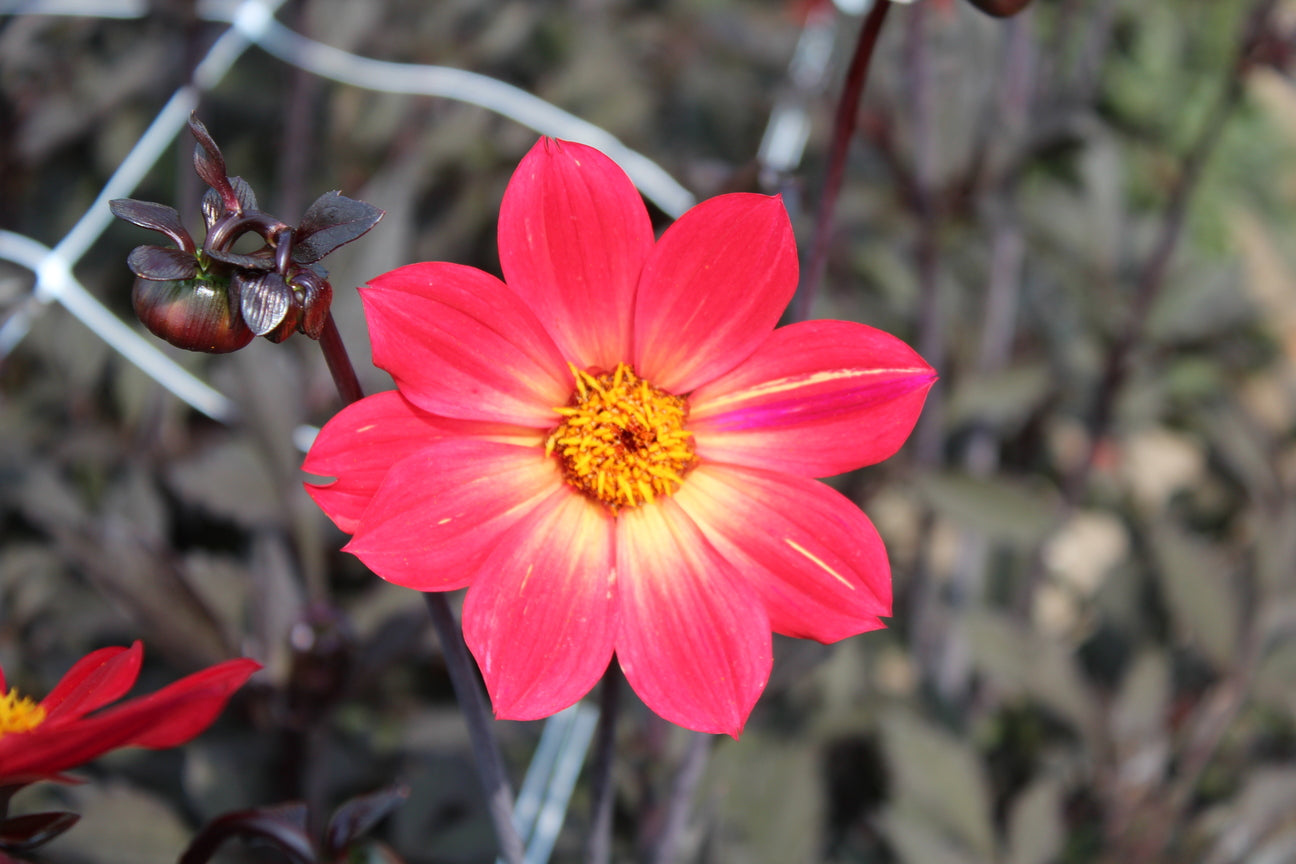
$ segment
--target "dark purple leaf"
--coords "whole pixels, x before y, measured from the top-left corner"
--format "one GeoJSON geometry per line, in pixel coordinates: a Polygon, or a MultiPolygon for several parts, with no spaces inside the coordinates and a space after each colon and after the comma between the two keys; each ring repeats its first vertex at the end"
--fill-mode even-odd
{"type": "Polygon", "coordinates": [[[115,199],[109,202],[109,207],[114,216],[135,225],[165,234],[169,237],[182,249],[191,253],[195,250],[193,241],[181,221],[178,211],[171,207],[161,204],[130,199],[115,199]]]}
{"type": "Polygon", "coordinates": [[[206,249],[206,254],[213,259],[244,269],[259,271],[266,271],[274,269],[275,264],[272,250],[267,246],[252,253],[246,254],[212,248],[206,249]]]}
{"type": "Polygon", "coordinates": [[[257,202],[255,194],[249,184],[240,177],[231,177],[230,183],[239,206],[236,211],[227,211],[225,203],[220,193],[213,189],[208,189],[204,194],[201,204],[205,226],[210,230],[221,218],[229,214],[248,213],[257,209],[257,202]]]}
{"type": "Polygon", "coordinates": [[[257,209],[257,201],[255,193],[249,184],[239,176],[229,178],[243,213],[257,209]]]}
{"type": "Polygon", "coordinates": [[[0,848],[10,852],[21,853],[37,848],[72,827],[81,818],[78,814],[67,812],[49,812],[12,817],[0,823],[0,848]]]}
{"type": "Polygon", "coordinates": [[[341,805],[332,815],[325,833],[325,850],[330,857],[336,857],[358,839],[364,836],[408,798],[410,790],[407,786],[397,784],[366,795],[354,798],[341,805]]]}
{"type": "Polygon", "coordinates": [[[283,322],[295,300],[292,290],[278,273],[269,272],[248,277],[235,277],[239,284],[240,307],[244,321],[255,335],[264,335],[271,332],[283,322]]]}
{"type": "Polygon", "coordinates": [[[383,211],[367,203],[347,198],[336,192],[330,192],[317,198],[307,210],[296,232],[293,259],[299,263],[312,263],[319,260],[337,248],[358,238],[370,230],[384,215],[383,211]]]}
{"type": "Polygon", "coordinates": [[[132,250],[127,259],[127,264],[135,275],[142,279],[156,281],[184,280],[193,278],[197,272],[197,261],[192,253],[179,249],[149,245],[141,245],[132,250]]]}
{"type": "Polygon", "coordinates": [[[225,162],[219,148],[203,123],[197,118],[196,114],[191,114],[189,121],[189,128],[197,143],[194,150],[194,164],[197,174],[213,189],[219,194],[226,211],[237,212],[239,205],[237,195],[227,175],[225,162]]]}
{"type": "Polygon", "coordinates": [[[298,303],[294,302],[283,319],[278,326],[268,333],[264,334],[266,339],[275,344],[281,343],[290,337],[293,333],[298,331],[302,316],[302,308],[298,303]]]}
{"type": "Polygon", "coordinates": [[[210,860],[224,842],[232,837],[259,838],[274,845],[294,864],[312,864],[317,858],[307,831],[307,811],[304,804],[295,802],[289,804],[228,813],[217,818],[204,827],[193,840],[179,860],[179,864],[202,864],[210,860]]]}
{"type": "Polygon", "coordinates": [[[295,276],[292,285],[300,294],[302,313],[300,326],[303,333],[312,339],[318,340],[325,325],[331,307],[332,291],[330,283],[322,277],[314,273],[307,271],[295,276]]]}
{"type": "Polygon", "coordinates": [[[203,195],[201,202],[201,208],[205,227],[210,231],[212,227],[225,213],[224,204],[219,193],[209,187],[203,195]]]}

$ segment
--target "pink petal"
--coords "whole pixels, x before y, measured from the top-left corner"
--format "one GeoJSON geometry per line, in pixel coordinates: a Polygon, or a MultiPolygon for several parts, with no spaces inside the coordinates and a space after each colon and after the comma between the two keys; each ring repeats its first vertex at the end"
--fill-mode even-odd
{"type": "Polygon", "coordinates": [[[499,219],[499,257],[506,283],[544,322],[563,353],[581,369],[596,367],[609,370],[629,359],[634,296],[639,274],[655,240],[644,202],[624,172],[602,153],[581,144],[542,138],[521,161],[505,192],[499,219]]]}
{"type": "Polygon", "coordinates": [[[650,709],[671,722],[698,731],[738,735],[768,679],[772,663],[771,632],[763,604],[673,500],[666,500],[619,514],[617,522],[616,552],[621,621],[616,641],[617,656],[630,685],[650,709]]]}
{"type": "Polygon", "coordinates": [[[751,194],[728,194],[709,199],[691,209],[666,230],[645,266],[635,305],[635,370],[658,387],[683,395],[735,367],[766,339],[796,290],[798,268],[795,241],[781,198],[751,194]]]}
{"type": "Polygon", "coordinates": [[[47,710],[45,724],[68,722],[124,696],[135,683],[142,663],[142,645],[137,640],[130,648],[109,647],[96,650],[86,655],[69,670],[40,704],[47,710]]]}
{"type": "Polygon", "coordinates": [[[705,463],[692,472],[674,498],[716,548],[761,596],[775,633],[830,642],[884,626],[877,616],[891,614],[892,588],[886,549],[870,521],[854,503],[823,483],[801,477],[705,463]]]}
{"type": "Polygon", "coordinates": [[[512,437],[515,443],[529,443],[539,447],[543,443],[539,433],[519,427],[445,418],[423,411],[402,397],[398,391],[387,391],[363,399],[343,409],[323,427],[306,457],[301,470],[311,474],[337,478],[331,483],[305,484],[313,499],[342,531],[355,533],[361,516],[393,465],[439,439],[456,436],[470,436],[498,440],[512,437]]]}
{"type": "Polygon", "coordinates": [[[732,463],[809,476],[830,476],[880,461],[894,454],[912,430],[936,374],[915,352],[894,336],[858,323],[838,321],[809,321],[780,328],[749,358],[726,375],[703,386],[690,396],[689,429],[694,433],[698,456],[707,461],[732,463]]]}
{"type": "Polygon", "coordinates": [[[571,705],[587,693],[603,674],[612,658],[617,621],[613,545],[614,520],[603,507],[565,488],[557,490],[501,539],[467,594],[463,612],[465,637],[481,669],[498,718],[526,720],[546,717],[571,705]]]}
{"type": "Polygon", "coordinates": [[[448,438],[435,441],[394,465],[363,514],[353,538],[343,549],[354,554],[383,579],[418,590],[453,590],[468,585],[503,535],[563,483],[556,460],[545,457],[542,446],[526,447],[474,438],[448,438]]]}
{"type": "Polygon", "coordinates": [[[546,429],[556,424],[552,407],[567,403],[574,381],[561,354],[534,313],[496,278],[475,268],[440,262],[411,264],[380,276],[360,290],[369,326],[375,364],[391,373],[403,395],[420,408],[446,417],[512,423],[546,429]]]}

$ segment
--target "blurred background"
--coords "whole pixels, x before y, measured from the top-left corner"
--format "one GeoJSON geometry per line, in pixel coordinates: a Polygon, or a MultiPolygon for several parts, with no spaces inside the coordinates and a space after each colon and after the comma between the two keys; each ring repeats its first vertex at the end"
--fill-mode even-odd
{"type": "MultiPolygon", "coordinates": [[[[1013,18],[990,18],[964,0],[921,0],[889,10],[866,88],[809,316],[861,320],[911,341],[942,375],[914,437],[896,459],[831,481],[872,515],[892,555],[897,602],[890,629],[829,646],[778,639],[773,677],[740,742],[714,740],[690,807],[677,861],[896,863],[1296,862],[1296,247],[1296,91],[1291,76],[1296,4],[1284,0],[1037,0],[1013,18]]],[[[84,819],[43,853],[59,864],[173,861],[200,824],[227,810],[302,798],[320,825],[339,801],[401,779],[412,795],[376,834],[407,862],[491,862],[495,848],[463,725],[419,596],[366,573],[302,490],[298,444],[340,404],[318,349],[303,336],[215,358],[174,351],[132,323],[127,253],[156,237],[122,222],[82,233],[64,250],[77,282],[154,347],[219,392],[208,417],[165,390],[69,308],[85,306],[44,255],[100,205],[95,198],[175,93],[199,71],[198,113],[264,208],[292,223],[315,197],[334,188],[387,210],[377,229],[329,258],[336,319],[369,392],[392,386],[372,365],[355,285],[406,262],[447,259],[498,272],[494,222],[507,178],[538,132],[483,106],[472,86],[459,99],[386,92],[345,83],[345,55],[319,55],[313,72],[244,43],[215,71],[208,52],[229,30],[235,3],[0,2],[0,447],[0,662],[11,686],[40,696],[88,649],[144,640],[143,691],[229,656],[250,654],[268,666],[211,731],[180,752],[118,752],[79,772],[92,783],[26,789],[14,809],[74,808],[84,819]]],[[[597,126],[677,180],[649,203],[659,228],[692,196],[747,189],[783,194],[809,270],[836,106],[866,6],[767,0],[441,0],[288,0],[275,15],[290,30],[362,58],[467,69],[516,87],[597,126]]],[[[645,860],[669,815],[674,777],[692,738],[633,704],[621,718],[615,773],[615,860],[645,860]]],[[[173,204],[201,237],[189,133],[165,138],[124,196],[173,204]]],[[[579,860],[589,816],[589,784],[580,782],[553,860],[579,860]]],[[[541,724],[498,724],[515,783],[534,752],[541,724]]],[[[228,860],[280,860],[232,845],[228,860]]]]}

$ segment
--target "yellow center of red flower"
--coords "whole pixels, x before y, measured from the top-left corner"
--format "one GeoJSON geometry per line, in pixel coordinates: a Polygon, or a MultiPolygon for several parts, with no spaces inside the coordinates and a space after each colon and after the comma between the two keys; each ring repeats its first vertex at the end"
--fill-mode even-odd
{"type": "Polygon", "coordinates": [[[11,690],[0,696],[0,737],[12,733],[25,732],[35,728],[44,721],[46,713],[45,708],[27,697],[20,697],[16,690],[11,690]]]}
{"type": "Polygon", "coordinates": [[[576,388],[568,404],[555,409],[564,419],[546,440],[546,454],[558,456],[566,481],[589,498],[599,501],[615,513],[621,509],[637,507],[674,493],[697,462],[691,433],[685,428],[689,405],[684,398],[659,389],[637,375],[623,362],[613,372],[597,375],[574,369],[576,388]]]}

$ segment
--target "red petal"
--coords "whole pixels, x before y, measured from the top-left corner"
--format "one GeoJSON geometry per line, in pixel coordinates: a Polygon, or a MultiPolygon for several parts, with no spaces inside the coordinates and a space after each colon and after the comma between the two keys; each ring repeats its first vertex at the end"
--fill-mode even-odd
{"type": "Polygon", "coordinates": [[[635,369],[656,386],[682,395],[730,370],[749,355],[769,335],[796,289],[798,269],[795,239],[781,199],[751,194],[728,194],[709,199],[689,210],[664,233],[644,269],[635,306],[635,369]]]}
{"type": "Polygon", "coordinates": [[[383,579],[422,591],[448,591],[467,586],[504,534],[563,483],[555,459],[545,457],[541,446],[525,447],[473,438],[449,438],[434,442],[394,465],[363,515],[354,536],[346,547],[383,579]]]}
{"type": "Polygon", "coordinates": [[[387,391],[361,400],[343,409],[322,428],[301,467],[304,472],[337,479],[330,483],[306,483],[306,488],[316,502],[341,530],[354,534],[365,509],[393,465],[439,439],[455,436],[535,438],[525,443],[542,444],[536,432],[519,427],[444,418],[419,409],[395,391],[387,391]]]}
{"type": "Polygon", "coordinates": [[[495,277],[471,267],[436,262],[408,265],[374,279],[360,291],[369,325],[375,364],[392,374],[402,395],[422,409],[447,417],[510,423],[543,428],[556,426],[552,407],[567,403],[574,382],[563,358],[537,317],[495,277]]]}
{"type": "Polygon", "coordinates": [[[546,717],[569,706],[586,694],[600,678],[612,658],[617,619],[613,551],[614,521],[606,509],[565,488],[557,491],[503,537],[467,594],[464,607],[464,635],[479,664],[497,716],[503,719],[526,720],[546,717]]]}
{"type": "Polygon", "coordinates": [[[698,456],[708,461],[734,463],[803,475],[827,477],[886,459],[900,447],[914,426],[936,374],[908,345],[888,334],[855,322],[809,321],[777,329],[751,357],[728,374],[701,387],[690,398],[689,429],[694,433],[698,456]]]}
{"type": "Polygon", "coordinates": [[[218,716],[231,696],[262,665],[252,660],[243,658],[226,661],[182,679],[148,696],[128,703],[120,708],[121,713],[135,712],[155,718],[146,731],[131,742],[136,746],[155,748],[173,747],[186,742],[206,729],[218,716]]]}
{"type": "Polygon", "coordinates": [[[729,564],[705,539],[697,527],[672,499],[622,513],[617,520],[616,552],[621,621],[616,642],[616,654],[630,685],[650,709],[669,721],[697,731],[728,734],[737,737],[767,681],[772,663],[771,630],[763,605],[752,589],[738,578],[729,564]]]}
{"type": "Polygon", "coordinates": [[[631,318],[636,284],[655,239],[645,205],[626,173],[602,153],[581,144],[542,138],[521,161],[505,192],[499,219],[499,257],[506,283],[545,322],[557,345],[579,368],[611,369],[630,358],[631,318]]]}
{"type": "Polygon", "coordinates": [[[213,722],[231,695],[260,666],[255,661],[240,659],[226,662],[185,678],[149,696],[129,701],[97,715],[51,726],[48,721],[30,732],[7,735],[0,739],[0,783],[51,776],[75,767],[117,747],[133,745],[157,748],[175,746],[193,738],[213,722]]]}
{"type": "Polygon", "coordinates": [[[137,641],[130,648],[110,647],[96,650],[79,660],[63,677],[41,703],[46,711],[45,724],[58,724],[72,721],[125,695],[135,683],[142,661],[142,644],[137,641]]]}
{"type": "Polygon", "coordinates": [[[819,481],[744,468],[704,464],[691,473],[675,499],[719,552],[737,568],[743,579],[761,595],[775,633],[830,642],[883,626],[878,616],[891,615],[891,577],[885,547],[870,521],[853,502],[819,481]]]}

